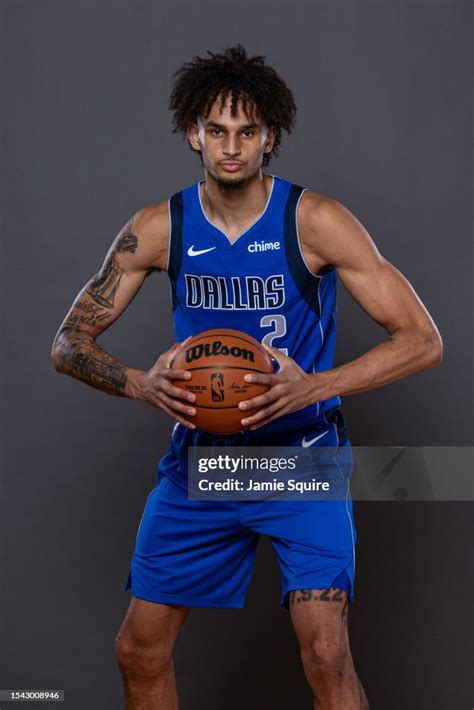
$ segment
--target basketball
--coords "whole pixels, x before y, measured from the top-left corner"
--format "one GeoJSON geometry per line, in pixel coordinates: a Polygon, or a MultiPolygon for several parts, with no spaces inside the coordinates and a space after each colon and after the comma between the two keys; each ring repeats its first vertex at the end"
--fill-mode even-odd
{"type": "Polygon", "coordinates": [[[196,395],[196,400],[191,404],[196,410],[196,414],[188,419],[198,428],[213,434],[233,434],[245,429],[240,420],[255,413],[256,409],[239,410],[238,406],[241,401],[250,399],[267,391],[268,386],[256,383],[249,383],[244,380],[245,373],[275,373],[271,358],[259,342],[251,336],[241,331],[230,329],[213,329],[201,333],[195,336],[178,352],[170,367],[189,371],[192,375],[191,380],[174,380],[175,385],[196,395]]]}

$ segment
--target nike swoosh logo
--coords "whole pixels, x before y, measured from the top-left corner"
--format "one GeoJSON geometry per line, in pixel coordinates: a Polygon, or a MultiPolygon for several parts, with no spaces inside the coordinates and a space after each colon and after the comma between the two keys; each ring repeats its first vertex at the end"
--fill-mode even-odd
{"type": "Polygon", "coordinates": [[[200,250],[194,250],[194,245],[193,245],[188,249],[187,254],[190,256],[195,256],[203,254],[215,249],[217,247],[211,247],[206,249],[200,250]]]}
{"type": "Polygon", "coordinates": [[[328,431],[326,431],[321,434],[313,438],[308,441],[306,441],[305,437],[303,437],[302,442],[302,447],[306,448],[310,446],[318,440],[320,439],[328,433],[328,431]]]}

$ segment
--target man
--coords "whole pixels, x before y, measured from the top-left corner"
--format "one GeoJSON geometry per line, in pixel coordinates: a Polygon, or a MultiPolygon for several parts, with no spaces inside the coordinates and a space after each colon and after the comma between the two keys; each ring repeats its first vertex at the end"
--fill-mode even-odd
{"type": "Polygon", "coordinates": [[[220,54],[187,62],[176,74],[171,97],[175,131],[181,131],[202,160],[205,178],[163,202],[140,209],[125,225],[110,248],[102,269],[81,290],[55,337],[52,356],[57,369],[106,392],[147,402],[177,420],[168,450],[159,465],[160,481],[149,495],[140,524],[126,589],[132,589],[132,599],[116,641],[116,654],[123,676],[127,709],[177,710],[178,702],[172,655],[179,632],[192,606],[243,607],[260,533],[269,535],[277,553],[282,573],[282,605],[289,609],[299,643],[305,673],[314,695],[314,707],[322,710],[368,708],[368,702],[352,663],[347,629],[348,607],[354,596],[355,536],[350,498],[335,502],[302,500],[288,505],[283,501],[189,501],[186,486],[188,445],[241,445],[350,446],[340,408],[342,395],[366,391],[440,364],[443,344],[436,326],[407,280],[379,252],[359,221],[337,201],[261,171],[280,145],[282,129],[291,132],[296,109],[292,93],[263,57],[248,58],[241,44],[220,54]],[[230,436],[212,436],[193,425],[195,395],[178,388],[172,381],[192,378],[189,372],[169,368],[178,349],[190,336],[217,326],[241,329],[260,340],[279,365],[274,375],[252,375],[255,381],[271,385],[267,393],[242,403],[242,433],[230,436]],[[97,337],[121,315],[152,271],[167,271],[170,278],[177,343],[162,354],[148,373],[125,366],[97,345],[97,337]],[[337,276],[369,316],[386,329],[389,337],[355,360],[333,369],[337,276]],[[258,408],[246,417],[245,409],[258,408]]]}

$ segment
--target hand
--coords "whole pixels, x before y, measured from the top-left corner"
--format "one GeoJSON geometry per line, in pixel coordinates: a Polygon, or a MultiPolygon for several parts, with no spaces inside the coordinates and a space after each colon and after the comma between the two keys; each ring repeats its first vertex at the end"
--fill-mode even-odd
{"type": "Polygon", "coordinates": [[[195,424],[190,422],[181,415],[192,416],[196,414],[195,408],[189,406],[184,402],[194,402],[196,398],[195,393],[187,392],[172,384],[173,380],[191,379],[191,373],[181,369],[171,369],[171,364],[178,351],[189,341],[192,335],[184,340],[176,343],[168,350],[162,353],[149,371],[144,374],[141,383],[141,399],[156,407],[161,409],[187,427],[192,429],[196,428],[195,424]]]}
{"type": "Polygon", "coordinates": [[[270,389],[265,393],[239,403],[240,410],[259,408],[258,412],[241,420],[243,426],[254,430],[288,413],[299,410],[316,401],[314,393],[314,375],[310,375],[300,368],[298,364],[291,358],[285,355],[278,349],[261,343],[267,351],[279,364],[280,368],[276,374],[260,374],[254,373],[245,375],[245,381],[270,385],[270,389]]]}

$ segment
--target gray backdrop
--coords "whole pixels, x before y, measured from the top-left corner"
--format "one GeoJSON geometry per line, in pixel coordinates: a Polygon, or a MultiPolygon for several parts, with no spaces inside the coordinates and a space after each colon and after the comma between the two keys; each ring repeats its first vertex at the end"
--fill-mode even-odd
{"type": "MultiPolygon", "coordinates": [[[[267,170],[339,199],[364,223],[380,249],[409,279],[437,322],[446,344],[443,366],[373,391],[344,398],[343,408],[353,445],[458,446],[471,444],[470,244],[472,156],[468,148],[472,118],[472,90],[469,66],[473,14],[468,3],[456,2],[173,2],[2,1],[4,85],[4,179],[2,351],[2,605],[1,688],[65,688],[67,710],[121,708],[121,681],[113,656],[113,641],[130,598],[123,588],[146,495],[156,482],[156,463],[165,451],[172,424],[166,415],[142,404],[108,396],[53,371],[49,352],[55,331],[81,286],[98,269],[117,230],[140,207],[163,199],[201,176],[199,161],[171,130],[167,102],[171,74],[185,59],[241,41],[251,53],[263,53],[293,88],[299,109],[297,129],[267,170]]],[[[468,671],[472,590],[468,560],[472,541],[469,503],[355,503],[358,532],[356,598],[350,613],[351,644],[358,672],[375,710],[464,709],[472,706],[468,671]]],[[[279,607],[279,572],[269,544],[262,541],[245,611],[193,610],[177,645],[176,664],[183,710],[310,708],[311,703],[288,613],[279,607]]],[[[104,346],[130,366],[148,368],[173,341],[167,276],[154,273],[120,321],[100,340],[104,346]]],[[[340,288],[336,365],[352,360],[386,336],[340,288]]]]}

